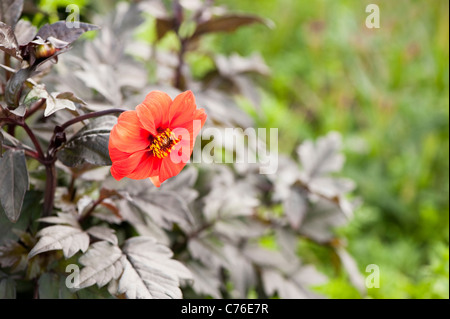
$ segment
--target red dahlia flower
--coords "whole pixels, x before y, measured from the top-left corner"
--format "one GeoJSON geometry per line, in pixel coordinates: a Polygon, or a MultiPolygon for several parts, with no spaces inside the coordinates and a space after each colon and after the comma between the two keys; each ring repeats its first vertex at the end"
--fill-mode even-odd
{"type": "Polygon", "coordinates": [[[127,177],[133,179],[141,179],[150,178],[154,185],[158,187],[167,179],[178,174],[189,160],[193,150],[195,139],[203,126],[207,117],[203,109],[197,109],[192,91],[187,91],[177,96],[173,101],[166,93],[158,91],[152,91],[146,97],[143,103],[137,106],[136,110],[126,111],[119,116],[118,121],[111,131],[109,142],[109,153],[112,161],[111,174],[117,180],[127,177]]]}

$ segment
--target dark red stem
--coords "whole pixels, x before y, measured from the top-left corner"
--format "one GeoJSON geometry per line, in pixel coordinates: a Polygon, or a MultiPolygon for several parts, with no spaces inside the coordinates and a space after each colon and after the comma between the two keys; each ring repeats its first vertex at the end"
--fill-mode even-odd
{"type": "Polygon", "coordinates": [[[127,110],[119,109],[109,109],[102,111],[94,112],[82,115],[68,121],[61,125],[60,127],[63,130],[74,124],[88,119],[102,116],[110,114],[119,113],[126,111],[127,110]]]}

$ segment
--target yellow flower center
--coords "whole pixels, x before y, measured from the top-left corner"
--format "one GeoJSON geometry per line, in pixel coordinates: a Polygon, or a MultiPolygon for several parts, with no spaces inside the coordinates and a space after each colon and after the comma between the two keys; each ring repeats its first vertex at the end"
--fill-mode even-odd
{"type": "Polygon", "coordinates": [[[166,130],[160,133],[154,138],[152,143],[149,149],[154,153],[152,154],[160,159],[167,157],[175,146],[180,140],[175,135],[168,127],[166,130]]]}

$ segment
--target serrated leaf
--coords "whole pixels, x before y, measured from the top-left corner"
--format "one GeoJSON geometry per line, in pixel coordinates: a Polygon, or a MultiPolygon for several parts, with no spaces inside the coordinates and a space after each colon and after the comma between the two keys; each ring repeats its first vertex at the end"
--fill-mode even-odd
{"type": "Polygon", "coordinates": [[[4,51],[5,53],[10,55],[20,60],[22,59],[21,57],[18,43],[14,33],[11,27],[8,25],[2,22],[0,22],[0,50],[4,51]]]}
{"type": "Polygon", "coordinates": [[[288,197],[283,201],[283,205],[284,211],[287,217],[292,228],[297,229],[299,228],[307,212],[308,206],[307,198],[305,193],[298,189],[293,188],[288,197]]]}
{"type": "Polygon", "coordinates": [[[80,22],[79,27],[71,28],[67,27],[66,21],[59,21],[52,24],[47,24],[40,28],[36,36],[38,36],[45,40],[50,37],[54,37],[55,38],[66,42],[71,43],[78,39],[82,34],[88,31],[94,30],[98,30],[99,28],[98,26],[86,23],[80,22]]]}
{"type": "Polygon", "coordinates": [[[188,241],[188,249],[193,258],[201,262],[209,267],[213,269],[218,269],[227,266],[228,262],[224,255],[223,248],[223,244],[216,242],[213,238],[204,236],[206,237],[197,236],[188,241]]]}
{"type": "Polygon", "coordinates": [[[192,38],[196,38],[203,35],[208,33],[219,32],[232,32],[239,28],[239,27],[255,23],[261,23],[271,28],[272,24],[269,20],[257,16],[251,15],[227,15],[214,18],[198,24],[192,38]]]}
{"type": "Polygon", "coordinates": [[[24,1],[22,0],[4,0],[0,1],[0,20],[9,25],[14,29],[14,27],[22,13],[23,5],[24,1]]]}
{"type": "Polygon", "coordinates": [[[334,229],[339,226],[343,226],[348,220],[346,216],[339,207],[335,203],[325,199],[320,199],[311,206],[299,229],[299,233],[300,233],[317,242],[322,243],[329,241],[335,237],[334,229]]]}
{"type": "Polygon", "coordinates": [[[11,222],[15,222],[19,219],[21,212],[25,194],[29,187],[29,183],[28,172],[26,164],[25,155],[23,150],[16,150],[10,149],[5,152],[2,158],[0,158],[0,203],[8,218],[11,222]]]}
{"type": "Polygon", "coordinates": [[[131,299],[154,298],[181,298],[182,294],[179,288],[179,283],[180,279],[191,279],[191,275],[189,271],[185,266],[171,258],[173,254],[170,249],[158,243],[151,237],[134,237],[127,240],[122,250],[126,254],[128,263],[125,264],[125,268],[120,281],[118,289],[119,293],[125,293],[127,297],[131,299]]]}
{"type": "Polygon", "coordinates": [[[233,298],[246,298],[248,294],[249,289],[255,286],[256,282],[256,277],[255,270],[252,264],[248,258],[237,248],[229,245],[224,247],[224,252],[226,257],[229,262],[228,270],[229,272],[230,280],[233,284],[233,289],[230,293],[233,298]]]}
{"type": "Polygon", "coordinates": [[[187,231],[192,228],[193,218],[186,202],[174,192],[165,191],[167,192],[155,192],[133,199],[132,203],[138,207],[152,219],[159,226],[166,229],[171,229],[173,223],[177,223],[183,229],[187,231]]]}
{"type": "Polygon", "coordinates": [[[339,153],[341,148],[341,136],[335,132],[330,132],[327,136],[319,138],[315,144],[311,141],[305,141],[297,150],[303,169],[304,179],[307,181],[317,178],[325,174],[340,171],[345,160],[343,155],[339,153]]]}
{"type": "Polygon", "coordinates": [[[168,180],[161,186],[161,190],[174,192],[178,194],[187,203],[191,202],[198,197],[198,190],[194,189],[194,185],[198,177],[198,169],[192,166],[190,166],[185,168],[176,176],[168,180]]]}
{"type": "Polygon", "coordinates": [[[124,258],[120,248],[105,241],[101,241],[93,244],[85,254],[78,259],[80,263],[85,266],[80,272],[80,277],[79,288],[85,288],[97,284],[98,287],[102,287],[109,283],[111,280],[119,278],[123,271],[123,264],[121,259],[124,258]]]}
{"type": "Polygon", "coordinates": [[[308,297],[306,291],[292,282],[291,278],[287,278],[274,269],[266,269],[262,271],[262,279],[264,287],[265,293],[269,296],[273,296],[277,292],[279,297],[282,299],[304,299],[308,297]]]}
{"type": "Polygon", "coordinates": [[[67,166],[72,167],[79,166],[85,163],[88,163],[100,166],[111,165],[111,161],[109,155],[108,145],[110,132],[112,128],[117,122],[117,118],[113,116],[105,116],[93,120],[72,137],[62,148],[58,153],[58,159],[67,166]]]}
{"type": "Polygon", "coordinates": [[[51,216],[40,218],[38,221],[52,224],[67,225],[75,227],[79,227],[79,224],[75,214],[70,213],[66,213],[60,212],[55,216],[51,216]]]}
{"type": "Polygon", "coordinates": [[[87,252],[80,258],[80,262],[85,266],[80,273],[80,288],[86,287],[96,284],[100,287],[104,286],[114,280],[118,280],[116,289],[118,294],[125,294],[127,298],[131,299],[154,298],[181,298],[181,291],[179,288],[179,283],[180,279],[190,279],[191,277],[189,270],[177,261],[171,259],[172,253],[169,248],[157,243],[152,237],[134,237],[127,240],[122,250],[118,247],[110,244],[104,241],[93,244],[87,252]]]}
{"type": "Polygon", "coordinates": [[[254,210],[260,203],[256,195],[256,191],[254,186],[246,180],[240,180],[235,182],[225,181],[218,181],[213,183],[213,189],[205,198],[205,205],[203,211],[206,219],[210,221],[219,218],[230,218],[242,216],[248,216],[253,214],[254,210]]]}
{"type": "Polygon", "coordinates": [[[287,273],[291,273],[293,271],[298,268],[299,262],[296,258],[296,260],[289,259],[285,254],[283,254],[279,251],[274,250],[270,250],[263,248],[259,245],[251,244],[247,244],[244,249],[244,253],[248,258],[252,260],[254,264],[258,265],[265,268],[272,268],[276,269],[281,270],[287,273]]]}
{"type": "Polygon", "coordinates": [[[216,299],[220,299],[221,295],[220,291],[221,283],[219,279],[219,272],[214,270],[209,267],[205,267],[198,263],[194,262],[190,262],[186,265],[192,274],[193,280],[192,287],[196,293],[205,295],[210,296],[216,299]]]}
{"type": "Polygon", "coordinates": [[[80,249],[83,253],[88,249],[89,243],[89,236],[81,229],[69,226],[55,225],[57,226],[50,226],[42,229],[37,235],[40,239],[30,252],[28,258],[32,258],[38,254],[48,251],[55,250],[63,250],[64,257],[69,258],[76,254],[80,249]]]}
{"type": "Polygon", "coordinates": [[[351,180],[342,178],[324,177],[317,177],[312,180],[308,183],[308,187],[311,192],[321,194],[326,197],[329,198],[339,197],[340,196],[350,192],[355,188],[355,183],[351,180]]]}
{"type": "Polygon", "coordinates": [[[309,291],[309,286],[323,284],[326,282],[326,277],[320,273],[312,266],[301,266],[293,272],[288,275],[283,274],[275,269],[262,269],[262,279],[265,292],[269,296],[273,296],[276,291],[280,299],[295,299],[318,298],[319,296],[309,291]]]}
{"type": "Polygon", "coordinates": [[[104,241],[106,241],[114,245],[118,245],[118,240],[114,230],[108,227],[100,226],[93,226],[87,230],[87,233],[94,237],[104,241]]]}
{"type": "Polygon", "coordinates": [[[233,242],[237,242],[245,239],[258,237],[263,235],[267,231],[266,227],[262,224],[251,219],[245,218],[234,218],[230,219],[229,218],[222,220],[217,220],[214,224],[214,232],[233,242]]]}

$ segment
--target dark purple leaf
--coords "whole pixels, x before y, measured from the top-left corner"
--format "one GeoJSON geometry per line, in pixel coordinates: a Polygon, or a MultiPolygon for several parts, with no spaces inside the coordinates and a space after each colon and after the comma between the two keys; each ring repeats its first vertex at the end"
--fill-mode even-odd
{"type": "Polygon", "coordinates": [[[312,141],[308,140],[298,147],[297,152],[303,168],[304,180],[308,182],[314,179],[330,173],[336,172],[342,169],[345,159],[343,155],[340,152],[342,145],[342,140],[340,134],[336,132],[330,132],[329,134],[318,139],[316,143],[312,141]]]}
{"type": "Polygon", "coordinates": [[[58,159],[67,166],[72,167],[83,165],[85,162],[95,165],[111,165],[108,148],[109,136],[111,129],[117,122],[117,118],[113,116],[102,116],[104,117],[94,119],[71,138],[58,153],[58,159]]]}
{"type": "Polygon", "coordinates": [[[37,30],[29,21],[24,20],[20,20],[16,25],[14,30],[16,37],[19,46],[23,46],[27,44],[32,41],[35,37],[37,30]]]}
{"type": "Polygon", "coordinates": [[[156,19],[156,27],[157,39],[160,40],[163,38],[168,31],[174,30],[175,26],[175,22],[174,19],[158,19],[160,18],[156,19]]]}
{"type": "Polygon", "coordinates": [[[22,0],[1,0],[0,3],[0,21],[2,21],[6,24],[11,26],[14,31],[14,27],[22,13],[23,5],[24,1],[22,0]]]}
{"type": "Polygon", "coordinates": [[[325,243],[330,241],[336,236],[334,231],[337,227],[342,226],[348,221],[347,217],[335,203],[325,199],[319,199],[316,203],[312,204],[298,231],[300,234],[305,236],[318,243],[325,243]]]}
{"type": "Polygon", "coordinates": [[[232,32],[242,26],[249,25],[255,23],[260,23],[270,27],[271,23],[267,20],[257,16],[251,15],[228,15],[215,18],[198,24],[196,29],[191,39],[193,39],[208,33],[221,32],[232,32]]]}
{"type": "Polygon", "coordinates": [[[8,81],[5,92],[5,101],[10,109],[14,109],[18,107],[23,84],[31,75],[34,69],[32,68],[24,68],[26,69],[21,69],[13,75],[13,77],[8,81]]]}
{"type": "Polygon", "coordinates": [[[23,150],[7,150],[0,160],[0,203],[8,218],[11,222],[15,222],[19,219],[25,194],[29,187],[28,172],[26,164],[25,155],[23,150]]]}
{"type": "Polygon", "coordinates": [[[293,188],[291,192],[289,197],[283,201],[283,205],[284,211],[287,217],[292,228],[299,229],[300,225],[301,225],[303,220],[306,215],[308,208],[308,204],[307,200],[306,195],[301,189],[293,188]]]}
{"type": "Polygon", "coordinates": [[[18,148],[31,151],[33,150],[32,148],[22,143],[17,139],[11,135],[4,131],[2,132],[3,136],[3,145],[5,145],[11,148],[18,148]]]}
{"type": "Polygon", "coordinates": [[[70,28],[66,26],[66,21],[59,21],[50,25],[46,23],[38,32],[36,36],[38,36],[45,40],[51,37],[70,43],[74,42],[76,40],[84,33],[88,31],[94,30],[98,30],[100,28],[95,25],[80,22],[80,26],[77,28],[70,28]]]}
{"type": "Polygon", "coordinates": [[[63,92],[56,95],[57,100],[58,99],[64,99],[69,100],[73,102],[81,104],[86,105],[86,102],[76,96],[75,95],[74,93],[70,92],[63,92]]]}
{"type": "Polygon", "coordinates": [[[22,59],[20,54],[19,47],[17,40],[13,31],[11,27],[8,25],[2,22],[0,22],[0,50],[1,50],[14,57],[20,60],[22,59]]]}

